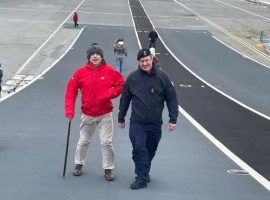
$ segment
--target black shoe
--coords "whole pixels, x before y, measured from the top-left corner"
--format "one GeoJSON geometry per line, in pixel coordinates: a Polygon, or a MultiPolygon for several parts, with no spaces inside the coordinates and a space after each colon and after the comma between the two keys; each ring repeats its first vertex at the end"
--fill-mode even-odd
{"type": "Polygon", "coordinates": [[[76,164],[73,172],[73,176],[81,176],[82,174],[82,169],[83,165],[81,164],[76,164]]]}
{"type": "Polygon", "coordinates": [[[105,178],[105,180],[110,181],[114,181],[114,179],[113,170],[111,169],[105,169],[104,173],[105,172],[104,176],[105,178]]]}
{"type": "MultiPolygon", "coordinates": [[[[148,183],[152,182],[151,181],[150,175],[146,178],[146,182],[148,183]]],[[[136,176],[135,179],[136,180],[139,178],[136,176]]]]}
{"type": "Polygon", "coordinates": [[[137,179],[138,180],[135,180],[132,184],[131,182],[130,188],[133,189],[138,189],[147,187],[147,183],[143,182],[142,181],[137,179]]]}

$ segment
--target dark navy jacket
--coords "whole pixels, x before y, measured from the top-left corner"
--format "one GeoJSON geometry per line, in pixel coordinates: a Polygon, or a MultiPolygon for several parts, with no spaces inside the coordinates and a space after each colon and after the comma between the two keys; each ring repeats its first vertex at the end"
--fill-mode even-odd
{"type": "Polygon", "coordinates": [[[178,115],[178,104],[175,89],[168,77],[164,72],[159,69],[153,67],[151,73],[148,73],[140,69],[140,68],[132,73],[128,76],[122,92],[120,101],[118,118],[118,122],[121,123],[125,122],[125,117],[131,101],[132,108],[131,106],[132,111],[130,120],[141,123],[162,123],[162,113],[164,106],[164,102],[166,102],[168,108],[169,114],[169,123],[176,123],[178,115]]]}
{"type": "Polygon", "coordinates": [[[148,34],[148,38],[152,41],[154,42],[158,37],[158,35],[156,31],[152,31],[148,34]]]}

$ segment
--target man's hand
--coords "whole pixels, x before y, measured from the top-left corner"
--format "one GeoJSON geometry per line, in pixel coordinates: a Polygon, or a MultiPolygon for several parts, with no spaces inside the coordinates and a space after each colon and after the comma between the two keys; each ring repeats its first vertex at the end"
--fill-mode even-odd
{"type": "Polygon", "coordinates": [[[119,124],[119,128],[125,128],[125,123],[117,123],[119,124]]]}
{"type": "Polygon", "coordinates": [[[168,130],[171,131],[175,130],[176,126],[176,124],[170,123],[168,125],[168,130]]]}

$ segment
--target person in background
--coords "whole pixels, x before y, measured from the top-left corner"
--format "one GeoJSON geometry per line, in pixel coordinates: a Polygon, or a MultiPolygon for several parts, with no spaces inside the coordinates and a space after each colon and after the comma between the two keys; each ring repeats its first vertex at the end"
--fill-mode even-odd
{"type": "Polygon", "coordinates": [[[151,54],[153,57],[153,63],[157,69],[161,69],[161,64],[160,64],[158,56],[156,55],[155,48],[152,47],[149,49],[151,54]]]}
{"type": "Polygon", "coordinates": [[[3,69],[1,63],[0,64],[0,97],[1,99],[2,86],[1,87],[3,74],[3,69]]]}
{"type": "Polygon", "coordinates": [[[124,78],[120,73],[115,70],[113,66],[106,64],[104,57],[103,49],[96,43],[93,43],[91,47],[87,51],[87,57],[88,61],[78,69],[74,73],[67,84],[65,96],[65,114],[66,118],[73,119],[75,112],[75,104],[78,92],[79,89],[81,93],[81,110],[82,112],[81,117],[80,134],[75,155],[75,168],[73,172],[73,176],[81,176],[82,172],[82,168],[86,163],[87,152],[91,141],[95,132],[96,128],[98,128],[102,154],[104,174],[105,179],[108,181],[114,181],[114,176],[113,172],[114,166],[114,153],[112,141],[113,139],[113,123],[112,114],[113,106],[111,100],[119,96],[122,90],[124,83],[124,78]]]}
{"type": "Polygon", "coordinates": [[[137,57],[139,68],[133,72],[128,76],[121,95],[119,109],[118,118],[119,128],[125,128],[125,117],[131,102],[131,112],[129,134],[130,139],[133,148],[132,153],[132,158],[135,164],[135,175],[136,173],[135,181],[131,183],[130,188],[135,189],[145,188],[150,181],[150,171],[152,159],[154,158],[162,134],[161,127],[163,122],[162,119],[162,114],[164,107],[164,103],[165,101],[169,112],[168,130],[172,131],[176,128],[176,124],[178,115],[178,103],[175,89],[167,75],[162,70],[158,70],[153,63],[153,57],[151,54],[149,49],[142,49],[138,52],[137,57]]]}
{"type": "Polygon", "coordinates": [[[78,13],[76,12],[75,11],[73,17],[74,27],[78,27],[78,13]]]}
{"type": "Polygon", "coordinates": [[[124,58],[128,57],[127,56],[127,51],[125,46],[124,39],[122,38],[118,38],[120,39],[117,39],[113,46],[114,50],[115,61],[116,69],[121,73],[122,73],[123,67],[124,58]]]}
{"type": "Polygon", "coordinates": [[[158,34],[155,29],[154,26],[151,31],[150,31],[148,35],[149,43],[149,48],[154,47],[152,48],[156,48],[156,41],[158,38],[158,34]]]}

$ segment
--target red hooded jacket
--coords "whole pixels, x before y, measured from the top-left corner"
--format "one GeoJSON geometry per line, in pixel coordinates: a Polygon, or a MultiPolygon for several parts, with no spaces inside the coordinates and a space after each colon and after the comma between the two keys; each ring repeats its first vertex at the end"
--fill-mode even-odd
{"type": "Polygon", "coordinates": [[[78,93],[78,88],[81,92],[81,109],[83,114],[90,116],[97,117],[108,113],[112,111],[113,107],[111,99],[115,98],[119,96],[122,90],[124,83],[124,77],[117,71],[111,66],[106,64],[101,64],[99,67],[95,67],[89,62],[79,68],[73,75],[69,81],[66,88],[65,101],[65,117],[74,117],[75,111],[74,112],[76,98],[78,93]]]}
{"type": "Polygon", "coordinates": [[[77,13],[73,15],[73,21],[78,21],[78,14],[77,13]]]}

